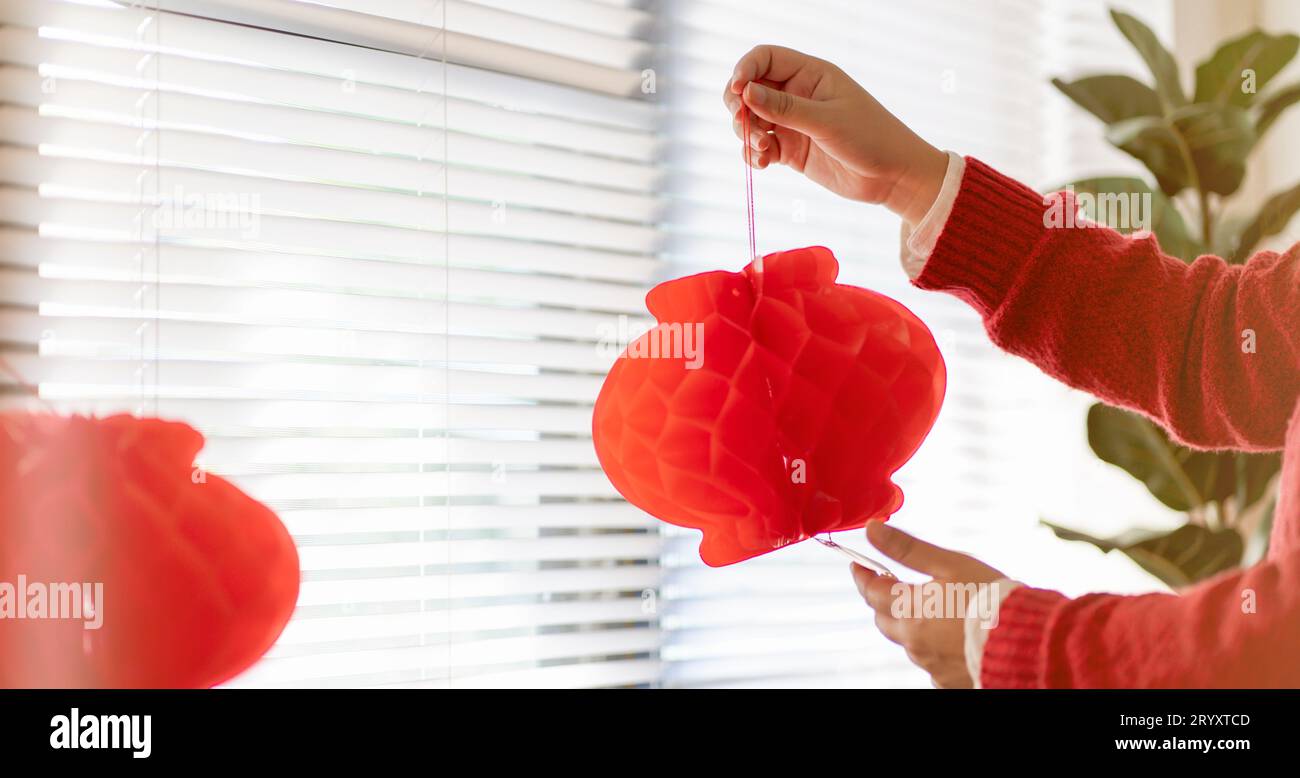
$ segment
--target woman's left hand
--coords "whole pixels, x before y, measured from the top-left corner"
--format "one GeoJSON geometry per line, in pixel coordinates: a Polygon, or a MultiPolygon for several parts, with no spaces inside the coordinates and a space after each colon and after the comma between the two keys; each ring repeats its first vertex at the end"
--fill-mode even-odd
{"type": "MultiPolygon", "coordinates": [[[[920,540],[881,521],[870,521],[867,526],[867,538],[876,549],[898,563],[931,576],[933,580],[924,584],[907,584],[891,577],[881,576],[857,564],[852,564],[852,573],[859,592],[874,611],[876,625],[888,639],[903,646],[912,662],[931,675],[933,684],[939,688],[970,688],[974,686],[965,658],[965,603],[969,602],[968,595],[957,597],[927,595],[927,588],[937,584],[990,584],[1004,577],[999,571],[967,555],[945,549],[920,540]],[[945,610],[955,602],[960,606],[950,613],[945,610]]],[[[959,590],[967,593],[977,587],[966,586],[959,590]]],[[[992,601],[996,607],[997,599],[995,592],[992,601]]]]}

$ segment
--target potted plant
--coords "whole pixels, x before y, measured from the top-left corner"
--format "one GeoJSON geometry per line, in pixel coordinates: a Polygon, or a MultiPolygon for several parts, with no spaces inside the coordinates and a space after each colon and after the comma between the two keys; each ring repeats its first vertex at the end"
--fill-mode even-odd
{"type": "MultiPolygon", "coordinates": [[[[1137,177],[1117,176],[1083,179],[1069,185],[1086,202],[1096,203],[1123,197],[1147,204],[1151,211],[1139,224],[1115,217],[1126,212],[1115,207],[1084,214],[1127,233],[1139,227],[1153,231],[1163,250],[1189,263],[1205,252],[1242,264],[1263,239],[1282,232],[1300,207],[1300,184],[1272,196],[1252,212],[1232,202],[1246,175],[1246,162],[1281,114],[1300,99],[1300,83],[1271,88],[1270,82],[1295,57],[1300,40],[1295,34],[1273,35],[1256,29],[1222,44],[1212,56],[1196,66],[1194,93],[1185,93],[1174,58],[1145,24],[1128,14],[1112,10],[1112,20],[1150,68],[1152,84],[1119,74],[1092,75],[1074,81],[1052,80],[1063,94],[1105,123],[1106,139],[1144,164],[1155,185],[1137,177]]],[[[1086,418],[1089,444],[1098,457],[1138,478],[1162,504],[1186,514],[1186,524],[1170,532],[1131,531],[1114,538],[1101,538],[1046,522],[1059,537],[1091,543],[1106,551],[1118,550],[1172,587],[1184,586],[1222,571],[1254,562],[1266,546],[1281,455],[1199,451],[1177,444],[1160,427],[1141,415],[1096,403],[1086,418]]]]}

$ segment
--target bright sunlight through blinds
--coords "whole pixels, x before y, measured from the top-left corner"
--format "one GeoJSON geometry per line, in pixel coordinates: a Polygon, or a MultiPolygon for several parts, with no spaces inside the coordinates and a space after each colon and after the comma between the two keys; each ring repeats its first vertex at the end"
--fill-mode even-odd
{"type": "Polygon", "coordinates": [[[190,421],[209,437],[201,461],[278,510],[301,548],[304,582],[296,616],[273,651],[234,685],[630,685],[656,682],[659,636],[642,594],[658,586],[659,539],[649,519],[621,502],[596,465],[589,434],[591,404],[608,363],[596,346],[604,324],[644,317],[643,293],[657,265],[655,110],[633,87],[639,85],[645,13],[616,4],[558,2],[539,18],[531,4],[442,2],[261,2],[153,3],[7,2],[0,6],[1,189],[0,280],[6,358],[58,408],[88,412],[139,411],[190,421]]]}

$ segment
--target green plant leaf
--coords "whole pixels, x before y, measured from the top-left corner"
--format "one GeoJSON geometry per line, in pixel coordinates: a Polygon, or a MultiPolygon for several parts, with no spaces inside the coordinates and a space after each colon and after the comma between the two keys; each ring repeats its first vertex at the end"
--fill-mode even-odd
{"type": "Polygon", "coordinates": [[[1300,100],[1300,84],[1292,84],[1273,92],[1260,100],[1257,104],[1257,113],[1255,121],[1255,131],[1257,138],[1262,137],[1280,117],[1285,110],[1295,103],[1300,100]]]}
{"type": "Polygon", "coordinates": [[[1135,413],[1098,403],[1089,408],[1087,419],[1088,441],[1095,454],[1104,461],[1120,467],[1143,483],[1156,498],[1173,510],[1186,511],[1204,504],[1206,499],[1182,465],[1186,457],[1161,429],[1148,419],[1135,413]]]}
{"type": "Polygon", "coordinates": [[[1273,521],[1278,494],[1278,484],[1280,476],[1275,475],[1264,488],[1261,496],[1238,512],[1232,526],[1245,539],[1246,551],[1241,565],[1248,566],[1258,563],[1267,553],[1268,540],[1273,521]]]}
{"type": "Polygon", "coordinates": [[[1255,142],[1254,126],[1247,111],[1237,106],[1202,104],[1197,103],[1177,110],[1172,117],[1175,127],[1187,144],[1198,173],[1200,186],[1207,191],[1225,195],[1235,192],[1240,186],[1246,172],[1246,161],[1255,142]]]}
{"type": "Polygon", "coordinates": [[[1300,45],[1300,38],[1293,34],[1271,35],[1257,29],[1221,45],[1212,57],[1199,64],[1196,70],[1196,85],[1194,102],[1203,103],[1213,102],[1247,106],[1251,104],[1256,94],[1294,58],[1300,45]],[[1243,71],[1254,70],[1254,92],[1243,91],[1247,83],[1243,71]]]}
{"type": "Polygon", "coordinates": [[[1239,452],[1218,452],[1196,451],[1171,443],[1175,450],[1175,456],[1201,495],[1208,501],[1223,501],[1237,494],[1239,477],[1244,479],[1241,489],[1246,498],[1246,505],[1251,504],[1262,495],[1272,477],[1280,468],[1281,458],[1279,454],[1251,454],[1239,452]]]}
{"type": "Polygon", "coordinates": [[[1173,588],[1184,587],[1240,565],[1245,551],[1242,537],[1234,530],[1211,530],[1202,526],[1189,524],[1167,533],[1127,533],[1121,537],[1110,539],[1100,538],[1043,521],[1058,537],[1066,540],[1088,542],[1106,552],[1118,550],[1127,555],[1144,569],[1173,588]]]}
{"type": "Polygon", "coordinates": [[[1111,124],[1106,131],[1107,140],[1115,146],[1141,161],[1156,179],[1162,192],[1172,197],[1191,184],[1190,175],[1180,150],[1179,139],[1174,130],[1161,117],[1136,117],[1111,124]]]}
{"type": "Polygon", "coordinates": [[[1281,469],[1281,453],[1255,454],[1238,452],[1228,455],[1243,462],[1241,472],[1246,482],[1242,492],[1245,496],[1245,506],[1251,506],[1266,494],[1272,485],[1273,478],[1281,469]]]}
{"type": "Polygon", "coordinates": [[[1266,201],[1252,221],[1248,222],[1242,231],[1230,256],[1232,262],[1240,263],[1245,261],[1262,239],[1282,232],[1300,209],[1300,183],[1288,190],[1275,194],[1266,201]]]}
{"type": "Polygon", "coordinates": [[[1156,498],[1174,510],[1187,511],[1213,501],[1222,501],[1238,493],[1238,475],[1245,477],[1244,494],[1249,505],[1263,494],[1274,474],[1280,469],[1281,457],[1277,453],[1254,454],[1192,450],[1173,441],[1163,429],[1145,417],[1129,411],[1097,403],[1090,408],[1087,420],[1089,445],[1100,459],[1123,469],[1143,483],[1156,498]]]}
{"type": "Polygon", "coordinates": [[[1057,524],[1044,519],[1040,519],[1040,524],[1049,528],[1059,539],[1075,542],[1084,542],[1095,546],[1106,553],[1142,542],[1156,536],[1161,533],[1145,530],[1130,530],[1112,538],[1104,538],[1057,524]]]}
{"type": "Polygon", "coordinates": [[[1114,145],[1140,160],[1152,172],[1164,193],[1171,196],[1194,184],[1217,194],[1230,194],[1239,188],[1246,171],[1246,160],[1255,141],[1254,127],[1246,110],[1233,105],[1191,104],[1171,112],[1168,118],[1143,116],[1112,123],[1107,129],[1107,139],[1114,145]],[[1183,151],[1184,144],[1195,170],[1196,180],[1189,169],[1183,151]]]}
{"type": "Polygon", "coordinates": [[[1163,113],[1158,95],[1150,87],[1128,76],[1120,75],[1100,75],[1082,78],[1072,82],[1066,82],[1058,78],[1052,79],[1052,84],[1077,104],[1108,124],[1141,116],[1159,116],[1163,113]]]}
{"type": "Polygon", "coordinates": [[[1191,234],[1182,216],[1172,200],[1159,191],[1153,191],[1146,182],[1137,177],[1117,177],[1084,178],[1068,185],[1078,194],[1089,193],[1096,204],[1094,212],[1088,214],[1088,218],[1128,234],[1140,227],[1149,229],[1156,235],[1163,251],[1189,262],[1204,253],[1204,248],[1191,234]],[[1137,195],[1144,210],[1149,196],[1150,213],[1134,214],[1132,201],[1128,205],[1129,223],[1123,224],[1114,217],[1124,215],[1124,210],[1106,202],[1117,195],[1137,195]]]}
{"type": "Polygon", "coordinates": [[[1156,92],[1166,107],[1171,108],[1184,105],[1188,102],[1180,83],[1177,65],[1172,55],[1159,41],[1150,28],[1133,16],[1117,10],[1111,10],[1111,17],[1120,31],[1139,53],[1153,74],[1156,84],[1156,92]]]}
{"type": "Polygon", "coordinates": [[[1239,565],[1244,553],[1244,543],[1240,535],[1232,529],[1213,530],[1197,525],[1186,525],[1165,535],[1151,538],[1121,550],[1146,570],[1172,587],[1179,588],[1187,586],[1239,565]]]}

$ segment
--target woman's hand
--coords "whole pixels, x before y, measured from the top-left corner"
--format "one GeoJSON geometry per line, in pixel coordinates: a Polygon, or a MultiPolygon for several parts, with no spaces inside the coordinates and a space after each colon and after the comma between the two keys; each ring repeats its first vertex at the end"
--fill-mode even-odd
{"type": "Polygon", "coordinates": [[[948,162],[947,155],[924,141],[835,65],[790,49],[766,45],[756,47],[739,60],[724,90],[724,103],[732,115],[735,134],[742,136],[741,104],[752,109],[749,143],[751,165],[760,170],[775,162],[785,164],[839,195],[864,202],[882,204],[914,225],[921,220],[940,191],[948,162]]]}
{"type": "MultiPolygon", "coordinates": [[[[875,612],[875,625],[888,639],[903,646],[912,661],[931,675],[933,684],[939,688],[972,688],[973,681],[968,670],[965,655],[965,607],[954,613],[929,614],[921,607],[927,596],[925,587],[949,584],[990,584],[1004,577],[1000,572],[969,556],[932,545],[879,521],[870,521],[867,526],[867,536],[873,546],[883,554],[905,566],[932,576],[933,580],[925,584],[905,584],[893,578],[880,576],[856,564],[851,565],[853,577],[860,593],[875,612]]],[[[944,596],[941,601],[945,606],[954,598],[959,605],[969,600],[944,596]]],[[[996,607],[998,597],[993,592],[990,607],[996,607]]],[[[967,586],[961,589],[967,592],[976,588],[967,586]]]]}

